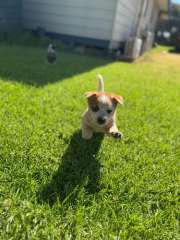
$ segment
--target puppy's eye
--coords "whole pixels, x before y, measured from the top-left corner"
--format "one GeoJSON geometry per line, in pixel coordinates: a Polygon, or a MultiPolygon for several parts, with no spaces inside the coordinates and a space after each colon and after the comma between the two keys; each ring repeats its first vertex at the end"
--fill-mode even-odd
{"type": "Polygon", "coordinates": [[[97,106],[93,107],[92,108],[93,113],[94,112],[98,112],[99,111],[99,107],[97,106]]]}
{"type": "Polygon", "coordinates": [[[112,111],[113,110],[109,109],[107,111],[108,114],[112,113],[112,111]]]}

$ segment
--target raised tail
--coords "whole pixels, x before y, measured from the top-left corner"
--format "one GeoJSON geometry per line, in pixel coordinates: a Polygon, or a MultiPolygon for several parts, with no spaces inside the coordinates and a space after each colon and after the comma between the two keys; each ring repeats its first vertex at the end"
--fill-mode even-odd
{"type": "Polygon", "coordinates": [[[98,92],[104,92],[104,81],[102,75],[98,74],[97,77],[97,78],[99,82],[98,88],[98,92]]]}

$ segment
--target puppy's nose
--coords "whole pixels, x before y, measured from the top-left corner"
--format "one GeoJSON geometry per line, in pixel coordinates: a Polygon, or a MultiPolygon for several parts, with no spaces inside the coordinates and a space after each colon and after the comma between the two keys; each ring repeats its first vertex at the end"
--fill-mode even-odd
{"type": "Polygon", "coordinates": [[[106,119],[102,117],[98,117],[97,121],[98,121],[99,124],[104,124],[106,121],[106,119]]]}

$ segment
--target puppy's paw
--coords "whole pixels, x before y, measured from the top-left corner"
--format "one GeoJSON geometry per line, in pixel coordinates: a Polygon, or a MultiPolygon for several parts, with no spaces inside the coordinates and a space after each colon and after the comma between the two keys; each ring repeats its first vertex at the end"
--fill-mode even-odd
{"type": "Polygon", "coordinates": [[[93,136],[93,133],[89,132],[83,132],[82,130],[82,138],[86,140],[90,140],[93,136]]]}
{"type": "Polygon", "coordinates": [[[111,136],[116,139],[122,139],[123,138],[123,134],[120,132],[111,132],[111,136]]]}

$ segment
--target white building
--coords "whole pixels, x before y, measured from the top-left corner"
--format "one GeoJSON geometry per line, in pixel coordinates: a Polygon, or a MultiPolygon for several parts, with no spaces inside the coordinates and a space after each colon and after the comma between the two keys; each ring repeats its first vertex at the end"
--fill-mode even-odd
{"type": "MultiPolygon", "coordinates": [[[[113,49],[118,49],[125,45],[130,37],[140,37],[144,43],[144,51],[152,45],[153,35],[160,11],[168,12],[169,0],[7,0],[1,0],[0,19],[5,19],[5,21],[1,21],[0,29],[4,26],[10,28],[10,19],[21,19],[22,24],[25,29],[34,30],[40,27],[50,34],[54,34],[61,39],[68,41],[76,42],[80,44],[92,45],[102,47],[113,49]],[[151,33],[151,40],[149,44],[146,44],[149,40],[147,40],[147,33],[151,33]]],[[[13,21],[12,22],[13,29],[14,28],[13,21]]]]}
{"type": "Polygon", "coordinates": [[[97,45],[107,46],[111,48],[117,48],[121,43],[126,42],[131,35],[139,34],[141,35],[143,31],[147,29],[151,31],[154,31],[158,16],[160,11],[167,11],[169,2],[168,0],[23,0],[23,19],[24,27],[28,29],[35,29],[38,27],[43,27],[48,33],[55,33],[63,36],[76,38],[82,41],[94,42],[97,45]]]}

